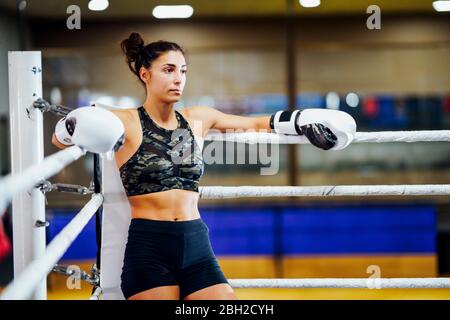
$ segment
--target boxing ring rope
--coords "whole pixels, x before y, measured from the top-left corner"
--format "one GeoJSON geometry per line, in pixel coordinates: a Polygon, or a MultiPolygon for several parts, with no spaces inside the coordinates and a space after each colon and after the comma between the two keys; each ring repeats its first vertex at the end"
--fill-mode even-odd
{"type": "Polygon", "coordinates": [[[365,288],[378,288],[382,289],[395,288],[408,288],[412,289],[423,288],[450,288],[450,278],[347,278],[343,279],[337,278],[325,278],[315,279],[311,278],[307,279],[288,279],[229,279],[230,285],[234,288],[365,288]]]}
{"type": "Polygon", "coordinates": [[[91,300],[100,300],[100,296],[102,293],[102,289],[99,285],[94,291],[90,298],[88,299],[91,300]]]}
{"type": "MultiPolygon", "coordinates": [[[[422,131],[390,131],[368,132],[357,132],[352,142],[352,143],[380,143],[403,142],[411,143],[416,142],[450,142],[450,130],[424,130],[422,131]]],[[[310,144],[306,137],[293,135],[280,135],[275,133],[261,132],[231,132],[223,133],[215,132],[213,133],[209,133],[205,138],[205,140],[212,141],[224,141],[244,143],[254,144],[255,143],[268,143],[291,144],[310,144]]]]}
{"type": "Polygon", "coordinates": [[[450,141],[450,130],[425,130],[421,131],[394,131],[372,132],[358,132],[352,142],[357,143],[373,143],[396,142],[406,142],[410,143],[415,142],[427,142],[450,141]]]}
{"type": "Polygon", "coordinates": [[[94,194],[92,198],[61,232],[57,235],[47,247],[44,255],[30,263],[25,270],[8,285],[0,297],[1,300],[6,300],[27,299],[32,293],[34,289],[43,278],[51,271],[54,266],[61,258],[95,213],[98,208],[103,204],[103,196],[100,194],[94,194]]]}
{"type": "Polygon", "coordinates": [[[199,188],[200,198],[205,199],[221,199],[232,198],[255,197],[284,197],[288,196],[292,197],[309,196],[377,196],[396,195],[400,196],[411,195],[415,196],[424,195],[450,195],[450,185],[447,184],[443,185],[436,184],[434,185],[352,185],[330,186],[212,186],[199,188]]]}
{"type": "MultiPolygon", "coordinates": [[[[379,185],[377,186],[323,186],[301,187],[272,187],[268,186],[258,187],[252,186],[230,187],[223,187],[217,186],[200,188],[200,197],[208,199],[214,199],[259,196],[271,197],[276,196],[330,196],[391,195],[450,195],[450,185],[401,185],[397,186],[379,185]]],[[[17,299],[25,299],[30,296],[34,288],[52,269],[54,265],[61,258],[68,248],[103,202],[103,196],[95,193],[92,198],[80,212],[54,239],[48,246],[44,255],[30,264],[5,290],[0,298],[4,300],[17,299]]],[[[230,279],[230,284],[235,288],[365,288],[370,287],[370,281],[375,281],[380,288],[450,288],[450,279],[442,278],[357,279],[230,279]]],[[[55,173],[51,170],[46,170],[48,166],[54,163],[58,164],[56,172],[63,168],[65,163],[69,163],[83,155],[84,151],[77,147],[71,147],[46,158],[43,163],[30,168],[30,172],[34,173],[49,172],[50,177],[55,173]]],[[[35,176],[25,173],[19,176],[2,180],[2,187],[8,189],[8,184],[35,176]]],[[[97,300],[101,292],[101,288],[97,288],[90,299],[97,300]]]]}
{"type": "Polygon", "coordinates": [[[13,197],[14,195],[33,189],[39,182],[56,174],[69,164],[75,161],[84,155],[87,152],[77,146],[73,146],[57,152],[45,158],[42,163],[30,167],[24,171],[19,175],[10,175],[0,180],[0,217],[4,214],[4,209],[13,197]]]}
{"type": "MultiPolygon", "coordinates": [[[[450,195],[450,185],[391,185],[357,186],[321,186],[301,187],[279,186],[249,186],[229,187],[217,186],[200,188],[200,196],[204,199],[215,199],[245,197],[305,196],[350,196],[373,195],[450,195]]],[[[44,255],[30,264],[5,290],[0,297],[3,300],[28,298],[37,284],[49,273],[84,227],[102,203],[103,197],[96,193],[80,212],[55,238],[48,246],[44,255]]],[[[229,279],[230,284],[235,288],[369,288],[372,282],[381,288],[450,288],[450,279],[442,278],[356,279],[229,279]]],[[[32,167],[25,171],[21,175],[8,177],[0,181],[0,188],[2,196],[2,201],[7,202],[14,194],[31,188],[42,179],[53,175],[70,163],[84,155],[86,151],[74,146],[58,152],[48,157],[40,164],[32,167]]],[[[442,141],[450,131],[445,131],[445,134],[433,135],[427,133],[419,136],[420,141],[427,139],[434,141],[442,141]]],[[[244,132],[233,137],[238,141],[250,143],[256,140],[248,138],[244,132]]],[[[410,136],[403,139],[397,134],[394,141],[413,142],[417,135],[410,136]]],[[[97,288],[90,299],[97,300],[101,292],[101,288],[97,288]]],[[[390,142],[386,137],[373,142],[390,142]]],[[[279,136],[280,140],[287,137],[290,142],[293,137],[279,136]]],[[[257,143],[264,139],[264,135],[261,139],[257,137],[257,143]]],[[[273,141],[273,133],[269,139],[273,141]]],[[[393,138],[389,132],[389,139],[393,138]]],[[[372,139],[369,135],[366,139],[372,139]]]]}
{"type": "MultiPolygon", "coordinates": [[[[204,199],[213,199],[245,197],[304,196],[347,196],[376,195],[450,195],[450,185],[391,185],[355,186],[321,186],[301,187],[279,186],[251,186],[229,187],[217,186],[200,188],[200,196],[204,199]]],[[[103,196],[95,193],[92,198],[80,212],[54,239],[48,246],[44,255],[30,264],[5,290],[0,297],[4,300],[17,299],[27,299],[32,293],[34,288],[52,269],[54,265],[64,254],[68,248],[103,202],[103,196]]],[[[450,288],[450,278],[437,278],[359,279],[331,279],[229,279],[230,284],[235,288],[369,288],[373,282],[381,288],[450,288]]],[[[9,190],[8,197],[13,196],[15,192],[32,187],[44,176],[48,177],[58,172],[68,164],[85,154],[81,148],[71,147],[47,157],[41,164],[32,167],[21,175],[7,178],[0,181],[1,190],[9,190]],[[11,189],[12,185],[17,183],[21,188],[11,189]],[[33,182],[25,182],[29,179],[33,182]]],[[[101,292],[101,288],[97,288],[90,299],[97,300],[101,292]]]]}

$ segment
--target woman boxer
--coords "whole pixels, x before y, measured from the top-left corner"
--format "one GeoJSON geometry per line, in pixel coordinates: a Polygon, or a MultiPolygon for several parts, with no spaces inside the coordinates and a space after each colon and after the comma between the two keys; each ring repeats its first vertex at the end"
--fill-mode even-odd
{"type": "MultiPolygon", "coordinates": [[[[134,109],[112,111],[122,122],[125,129],[125,139],[123,145],[115,154],[123,185],[131,207],[132,216],[125,253],[121,286],[124,296],[129,299],[237,299],[218,263],[210,244],[208,229],[202,220],[198,208],[198,185],[203,172],[201,142],[210,128],[222,131],[229,129],[273,130],[279,133],[305,135],[312,144],[325,150],[342,148],[349,144],[356,127],[352,118],[343,112],[332,110],[307,109],[302,111],[280,111],[270,117],[242,117],[223,113],[213,108],[196,106],[177,111],[173,106],[180,100],[186,81],[187,66],[183,49],[177,43],[162,41],[145,44],[139,33],[133,33],[120,44],[128,66],[145,88],[146,98],[142,106],[134,109]]],[[[59,147],[70,144],[70,133],[58,129],[52,140],[59,147]]]]}

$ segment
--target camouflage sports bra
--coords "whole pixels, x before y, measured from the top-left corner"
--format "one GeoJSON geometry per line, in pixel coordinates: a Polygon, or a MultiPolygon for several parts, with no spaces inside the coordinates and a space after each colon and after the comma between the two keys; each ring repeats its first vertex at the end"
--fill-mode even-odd
{"type": "Polygon", "coordinates": [[[204,166],[201,151],[194,138],[192,131],[187,122],[179,112],[175,111],[176,117],[178,121],[178,125],[177,129],[173,130],[166,129],[161,127],[152,120],[143,106],[137,108],[141,124],[143,135],[143,139],[141,145],[132,157],[124,164],[120,168],[120,174],[127,196],[139,195],[175,189],[180,189],[194,191],[198,192],[198,184],[204,170],[204,166]]]}

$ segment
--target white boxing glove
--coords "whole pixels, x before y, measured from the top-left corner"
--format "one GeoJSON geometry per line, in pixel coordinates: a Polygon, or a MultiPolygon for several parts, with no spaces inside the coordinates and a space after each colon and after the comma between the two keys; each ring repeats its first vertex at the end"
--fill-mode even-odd
{"type": "Polygon", "coordinates": [[[353,117],[349,114],[343,111],[328,109],[304,109],[302,112],[298,120],[298,125],[303,126],[314,123],[321,124],[329,129],[337,138],[337,142],[335,146],[330,149],[334,150],[341,150],[348,146],[353,140],[356,134],[357,126],[353,117]]]}
{"type": "Polygon", "coordinates": [[[271,116],[270,125],[275,132],[285,134],[292,134],[305,135],[312,144],[325,150],[341,150],[348,146],[352,141],[356,132],[356,123],[352,116],[342,111],[327,109],[303,109],[305,110],[285,111],[279,111],[271,116]]]}
{"type": "Polygon", "coordinates": [[[71,121],[66,121],[68,117],[63,117],[57,122],[54,133],[56,138],[61,144],[69,146],[73,144],[72,140],[72,136],[74,128],[74,123],[71,118],[71,121]]]}
{"type": "Polygon", "coordinates": [[[112,112],[102,108],[96,107],[82,107],[72,111],[65,117],[58,122],[55,129],[55,135],[58,141],[63,144],[68,145],[74,144],[85,149],[90,152],[97,153],[103,153],[113,150],[117,151],[123,143],[125,138],[124,131],[124,127],[122,121],[112,112]]]}

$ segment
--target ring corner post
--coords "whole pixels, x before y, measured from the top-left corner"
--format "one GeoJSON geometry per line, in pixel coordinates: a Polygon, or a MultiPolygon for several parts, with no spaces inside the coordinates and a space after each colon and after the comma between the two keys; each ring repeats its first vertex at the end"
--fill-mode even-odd
{"type": "MultiPolygon", "coordinates": [[[[10,118],[11,169],[12,176],[19,174],[29,167],[42,162],[44,157],[43,138],[43,117],[41,111],[33,107],[33,102],[38,98],[42,97],[42,64],[40,51],[9,51],[8,56],[8,63],[10,118]]],[[[28,192],[24,192],[13,197],[12,204],[14,277],[18,276],[31,262],[44,254],[46,247],[46,241],[45,228],[34,226],[37,220],[46,221],[45,214],[45,197],[37,187],[28,192]]],[[[34,292],[32,298],[36,300],[45,300],[47,296],[47,290],[46,279],[43,279],[34,292]]]]}

